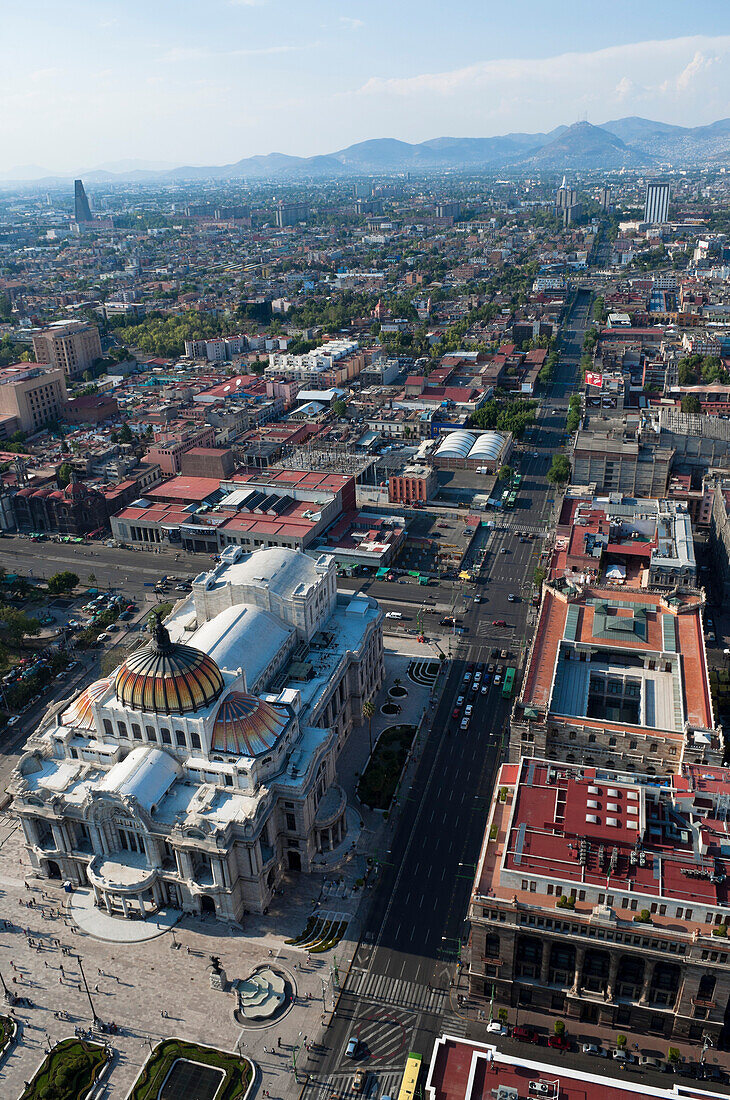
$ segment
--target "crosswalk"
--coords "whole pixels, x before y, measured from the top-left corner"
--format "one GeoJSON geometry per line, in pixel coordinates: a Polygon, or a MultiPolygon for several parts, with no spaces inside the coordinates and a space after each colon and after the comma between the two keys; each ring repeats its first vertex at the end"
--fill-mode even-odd
{"type": "Polygon", "coordinates": [[[311,1078],[305,1092],[306,1100],[333,1100],[337,1097],[344,1097],[374,1098],[384,1095],[393,1097],[398,1095],[403,1076],[403,1067],[390,1070],[379,1069],[369,1072],[364,1093],[357,1093],[353,1090],[354,1069],[346,1073],[332,1074],[325,1081],[311,1078]]]}
{"type": "Polygon", "coordinates": [[[390,1006],[405,1008],[415,1012],[421,1011],[441,1014],[448,1009],[448,991],[431,987],[407,980],[360,970],[351,970],[346,990],[363,999],[367,999],[390,1006]]]}

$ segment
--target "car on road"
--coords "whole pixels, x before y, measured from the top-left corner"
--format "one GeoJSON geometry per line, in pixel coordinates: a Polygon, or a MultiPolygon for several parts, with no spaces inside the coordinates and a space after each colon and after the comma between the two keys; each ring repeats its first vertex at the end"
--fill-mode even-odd
{"type": "Polygon", "coordinates": [[[665,1063],[659,1058],[648,1055],[641,1055],[638,1060],[638,1064],[643,1068],[658,1072],[664,1072],[665,1068],[665,1063]]]}
{"type": "Polygon", "coordinates": [[[97,639],[97,643],[103,643],[109,641],[111,636],[108,633],[104,632],[98,635],[97,639]]]}
{"type": "Polygon", "coordinates": [[[465,700],[465,695],[461,695],[457,698],[456,703],[456,707],[460,709],[463,705],[465,700]]]}
{"type": "Polygon", "coordinates": [[[353,1091],[358,1093],[363,1091],[366,1081],[367,1071],[363,1068],[359,1068],[354,1075],[353,1084],[353,1091]]]}
{"type": "Polygon", "coordinates": [[[506,554],[509,553],[509,549],[506,547],[502,547],[500,551],[502,554],[506,554]]]}
{"type": "Polygon", "coordinates": [[[388,611],[385,617],[391,619],[402,619],[402,613],[397,611],[388,611]]]}
{"type": "Polygon", "coordinates": [[[690,1061],[688,1062],[679,1062],[674,1064],[673,1069],[674,1074],[684,1078],[688,1078],[700,1080],[704,1077],[704,1067],[698,1063],[690,1061]]]}
{"type": "Polygon", "coordinates": [[[446,616],[440,619],[440,625],[444,626],[446,625],[451,626],[455,626],[457,621],[455,617],[451,616],[446,616]]]}
{"type": "Polygon", "coordinates": [[[508,601],[511,602],[516,602],[517,598],[515,594],[513,593],[509,593],[508,596],[508,601]]]}
{"type": "Polygon", "coordinates": [[[509,1028],[497,1021],[492,1021],[486,1025],[486,1032],[490,1034],[495,1034],[505,1036],[509,1035],[509,1028]]]}
{"type": "Polygon", "coordinates": [[[589,1042],[581,1044],[581,1052],[586,1055],[603,1057],[607,1057],[607,1053],[600,1045],[593,1043],[587,1043],[589,1042]]]}
{"type": "Polygon", "coordinates": [[[506,620],[501,619],[493,620],[492,625],[497,627],[501,627],[503,628],[507,626],[506,620]]]}
{"type": "Polygon", "coordinates": [[[540,1037],[537,1031],[533,1027],[519,1025],[513,1028],[512,1037],[514,1040],[536,1044],[540,1042],[540,1037]]]}
{"type": "Polygon", "coordinates": [[[468,729],[470,722],[470,718],[466,717],[462,719],[460,724],[460,728],[463,732],[468,729]]]}
{"type": "Polygon", "coordinates": [[[495,686],[500,684],[501,682],[501,675],[497,673],[494,677],[494,681],[495,686]]]}
{"type": "Polygon", "coordinates": [[[8,721],[8,726],[13,726],[20,721],[20,716],[16,714],[11,717],[8,721]]]}
{"type": "Polygon", "coordinates": [[[564,1035],[551,1035],[548,1039],[548,1047],[564,1051],[570,1051],[572,1048],[572,1041],[568,1036],[564,1035]]]}
{"type": "Polygon", "coordinates": [[[465,717],[469,718],[473,712],[473,708],[472,704],[470,704],[466,706],[465,711],[464,710],[465,717]]]}
{"type": "Polygon", "coordinates": [[[459,720],[460,715],[460,711],[458,708],[454,708],[452,712],[452,720],[459,720]]]}
{"type": "Polygon", "coordinates": [[[717,1083],[728,1084],[728,1074],[720,1066],[703,1063],[703,1079],[716,1082],[717,1083]]]}
{"type": "Polygon", "coordinates": [[[464,674],[463,679],[463,683],[469,683],[471,679],[471,673],[467,671],[464,674]]]}
{"type": "Polygon", "coordinates": [[[358,1039],[352,1035],[348,1041],[345,1053],[346,1057],[351,1058],[355,1058],[357,1054],[359,1043],[358,1039]]]}
{"type": "Polygon", "coordinates": [[[490,683],[486,682],[482,685],[481,690],[481,694],[483,695],[488,694],[489,688],[489,684],[490,683]]]}

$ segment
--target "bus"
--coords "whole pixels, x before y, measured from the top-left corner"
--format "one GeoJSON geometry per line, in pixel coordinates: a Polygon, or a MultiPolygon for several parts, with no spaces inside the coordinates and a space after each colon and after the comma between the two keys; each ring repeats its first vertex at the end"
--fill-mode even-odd
{"type": "Polygon", "coordinates": [[[512,492],[508,494],[508,496],[506,501],[503,506],[508,509],[514,509],[516,504],[516,492],[512,492]]]}
{"type": "Polygon", "coordinates": [[[522,479],[522,475],[518,473],[515,473],[512,480],[512,485],[515,490],[519,489],[522,479]]]}
{"type": "Polygon", "coordinates": [[[422,1056],[414,1052],[409,1052],[398,1096],[398,1100],[415,1100],[416,1090],[422,1062],[422,1056]]]}
{"type": "Polygon", "coordinates": [[[515,668],[511,667],[506,670],[502,690],[502,694],[504,698],[510,698],[513,692],[515,676],[515,668]]]}

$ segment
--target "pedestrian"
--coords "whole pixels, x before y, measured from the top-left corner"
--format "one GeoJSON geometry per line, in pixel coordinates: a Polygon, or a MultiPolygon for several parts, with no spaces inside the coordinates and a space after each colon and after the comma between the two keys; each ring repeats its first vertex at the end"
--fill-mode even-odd
{"type": "Polygon", "coordinates": [[[277,1044],[278,1048],[281,1048],[282,1043],[281,1042],[281,1037],[277,1037],[277,1044]]]}

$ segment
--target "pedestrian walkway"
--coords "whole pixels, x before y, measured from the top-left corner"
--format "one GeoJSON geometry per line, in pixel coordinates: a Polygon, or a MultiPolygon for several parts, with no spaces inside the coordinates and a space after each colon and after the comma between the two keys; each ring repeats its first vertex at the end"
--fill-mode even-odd
{"type": "Polygon", "coordinates": [[[448,1002],[448,990],[438,989],[404,979],[358,970],[352,968],[347,984],[347,991],[363,999],[369,999],[376,1002],[409,1009],[413,1011],[423,1011],[441,1014],[448,1002]]]}
{"type": "Polygon", "coordinates": [[[71,893],[67,912],[81,930],[98,939],[113,943],[136,943],[155,938],[163,934],[176,924],[182,916],[182,911],[173,909],[160,910],[143,920],[135,921],[113,916],[95,906],[93,890],[78,887],[71,893]]]}

